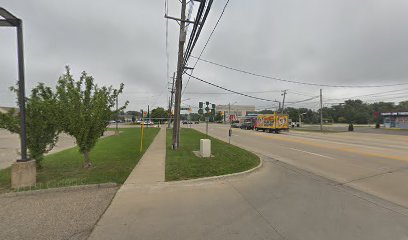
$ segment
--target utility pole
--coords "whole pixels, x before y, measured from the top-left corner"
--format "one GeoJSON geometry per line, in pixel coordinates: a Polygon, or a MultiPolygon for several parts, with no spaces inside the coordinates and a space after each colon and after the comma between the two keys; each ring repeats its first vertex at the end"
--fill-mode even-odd
{"type": "Polygon", "coordinates": [[[284,111],[285,98],[287,90],[283,90],[282,92],[284,93],[282,94],[283,96],[282,108],[281,113],[285,112],[284,111]]]}
{"type": "Polygon", "coordinates": [[[171,112],[173,105],[173,101],[174,89],[175,73],[173,73],[173,78],[171,90],[171,96],[169,104],[168,117],[169,115],[168,120],[168,128],[170,128],[171,124],[171,112]]]}
{"type": "Polygon", "coordinates": [[[178,58],[177,73],[176,83],[175,100],[175,104],[174,117],[172,143],[173,149],[176,150],[180,145],[180,106],[181,102],[182,82],[182,77],[184,65],[184,56],[183,58],[184,50],[184,46],[186,39],[185,23],[186,19],[186,0],[182,0],[181,3],[182,4],[181,11],[180,29],[179,40],[178,58]]]}
{"type": "Polygon", "coordinates": [[[117,112],[116,118],[116,122],[115,120],[116,124],[116,129],[115,134],[118,135],[119,135],[118,124],[118,117],[119,113],[118,110],[118,96],[116,96],[116,114],[117,112]]]}
{"type": "Polygon", "coordinates": [[[323,132],[323,111],[322,96],[322,89],[320,89],[320,131],[323,132]]]}
{"type": "Polygon", "coordinates": [[[231,126],[231,120],[230,109],[230,105],[231,105],[229,102],[228,112],[229,118],[229,122],[231,126]]]}

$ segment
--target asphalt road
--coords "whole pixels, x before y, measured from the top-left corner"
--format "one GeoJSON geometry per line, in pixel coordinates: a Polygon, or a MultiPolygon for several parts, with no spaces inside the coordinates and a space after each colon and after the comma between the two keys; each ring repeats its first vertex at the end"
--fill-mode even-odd
{"type": "MultiPolygon", "coordinates": [[[[382,125],[381,128],[376,129],[373,125],[354,125],[354,132],[363,133],[383,134],[408,136],[408,129],[396,129],[384,128],[382,125]]],[[[343,132],[347,132],[348,130],[348,125],[346,124],[333,124],[331,125],[323,125],[323,129],[329,131],[343,132]]],[[[314,131],[319,131],[320,129],[320,125],[305,125],[300,128],[294,128],[290,130],[292,130],[298,131],[296,130],[305,131],[311,130],[314,131]]]]}
{"type": "Polygon", "coordinates": [[[109,205],[118,188],[113,187],[90,187],[68,188],[60,191],[48,190],[31,193],[27,192],[14,195],[0,194],[0,239],[5,240],[23,240],[27,239],[34,240],[83,240],[87,239],[97,221],[109,205]]]}
{"type": "MultiPolygon", "coordinates": [[[[279,134],[266,133],[249,130],[233,129],[232,143],[252,151],[297,167],[334,181],[340,185],[352,187],[408,208],[408,154],[408,136],[380,134],[347,132],[343,133],[331,133],[325,134],[309,132],[287,132],[279,134]]],[[[228,142],[228,126],[217,124],[209,124],[209,134],[224,140],[228,142]]],[[[201,131],[205,132],[205,124],[193,126],[201,131]]]]}
{"type": "MultiPolygon", "coordinates": [[[[360,170],[358,163],[351,164],[346,156],[340,158],[352,166],[343,166],[335,161],[334,147],[351,149],[343,154],[354,154],[354,148],[348,144],[365,144],[365,140],[345,134],[339,141],[337,135],[314,136],[300,134],[270,135],[248,131],[234,130],[233,142],[251,149],[262,156],[263,166],[250,174],[215,180],[208,180],[150,183],[136,183],[128,180],[119,190],[112,203],[94,229],[89,240],[120,239],[166,239],[170,240],[191,239],[216,240],[220,239],[243,240],[249,239],[326,240],[381,240],[388,239],[403,240],[408,239],[408,208],[355,189],[338,181],[317,175],[294,166],[298,161],[304,163],[299,165],[314,171],[338,180],[347,181],[351,180],[366,168],[369,174],[375,166],[381,169],[379,161],[370,168],[364,165],[360,170]],[[349,169],[357,169],[356,173],[349,169]],[[311,146],[303,143],[310,142],[311,146]]],[[[210,133],[223,138],[227,135],[227,128],[223,126],[211,125],[210,133]]],[[[373,140],[363,151],[373,151],[382,142],[373,140]]],[[[195,126],[203,131],[205,125],[195,126]]],[[[382,161],[398,162],[391,158],[382,161]]],[[[405,151],[397,148],[392,151],[405,151]]]]}

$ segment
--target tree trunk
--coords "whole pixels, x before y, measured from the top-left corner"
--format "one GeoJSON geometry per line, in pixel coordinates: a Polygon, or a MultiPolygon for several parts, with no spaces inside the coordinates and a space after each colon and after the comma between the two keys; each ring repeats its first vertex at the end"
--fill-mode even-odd
{"type": "Polygon", "coordinates": [[[93,167],[92,166],[92,165],[89,155],[89,151],[86,151],[83,153],[84,157],[84,166],[82,167],[87,168],[93,167]]]}

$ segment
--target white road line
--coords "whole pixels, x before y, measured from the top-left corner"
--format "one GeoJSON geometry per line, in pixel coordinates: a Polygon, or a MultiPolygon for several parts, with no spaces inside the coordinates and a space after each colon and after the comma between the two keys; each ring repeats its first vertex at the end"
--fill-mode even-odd
{"type": "Polygon", "coordinates": [[[289,148],[289,149],[305,153],[318,156],[325,158],[331,159],[335,159],[334,158],[327,156],[315,153],[302,150],[294,148],[289,148]]]}

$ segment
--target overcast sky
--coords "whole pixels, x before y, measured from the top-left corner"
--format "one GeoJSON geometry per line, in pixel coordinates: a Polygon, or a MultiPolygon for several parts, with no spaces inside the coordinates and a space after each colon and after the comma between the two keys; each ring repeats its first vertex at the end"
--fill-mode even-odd
{"type": "MultiPolygon", "coordinates": [[[[223,17],[201,58],[229,66],[265,75],[303,82],[337,85],[382,85],[408,82],[408,0],[339,0],[335,1],[319,0],[231,0],[223,17]]],[[[59,76],[63,73],[65,65],[70,65],[76,78],[83,69],[94,76],[98,85],[111,85],[118,87],[122,81],[126,86],[121,101],[130,100],[128,110],[137,110],[151,106],[167,106],[168,96],[166,48],[166,21],[164,17],[164,0],[74,0],[66,1],[44,0],[1,0],[0,5],[24,20],[25,67],[27,91],[40,81],[54,87],[59,76]]],[[[288,89],[286,102],[293,102],[319,95],[320,87],[294,84],[265,79],[228,70],[200,61],[194,72],[195,76],[222,86],[263,98],[281,100],[281,90],[288,89]]],[[[7,89],[17,81],[16,46],[15,29],[0,28],[0,106],[15,106],[15,97],[7,89]]],[[[208,101],[218,104],[255,104],[259,109],[272,107],[275,103],[256,100],[230,94],[218,94],[226,92],[191,79],[183,96],[183,105],[197,106],[199,101],[208,101]]],[[[343,102],[341,98],[378,93],[382,94],[361,97],[368,101],[383,100],[396,102],[408,99],[408,84],[403,86],[375,88],[336,88],[322,87],[325,104],[343,102]]],[[[197,57],[221,13],[226,0],[215,0],[210,14],[193,54],[197,57]]],[[[178,38],[178,23],[169,19],[168,30],[169,76],[176,70],[178,38]]],[[[178,0],[169,0],[169,15],[180,17],[180,4],[178,0]]],[[[293,105],[318,108],[318,99],[293,105]]],[[[184,84],[189,79],[185,75],[184,84]]],[[[195,64],[192,58],[189,65],[195,64]]]]}

